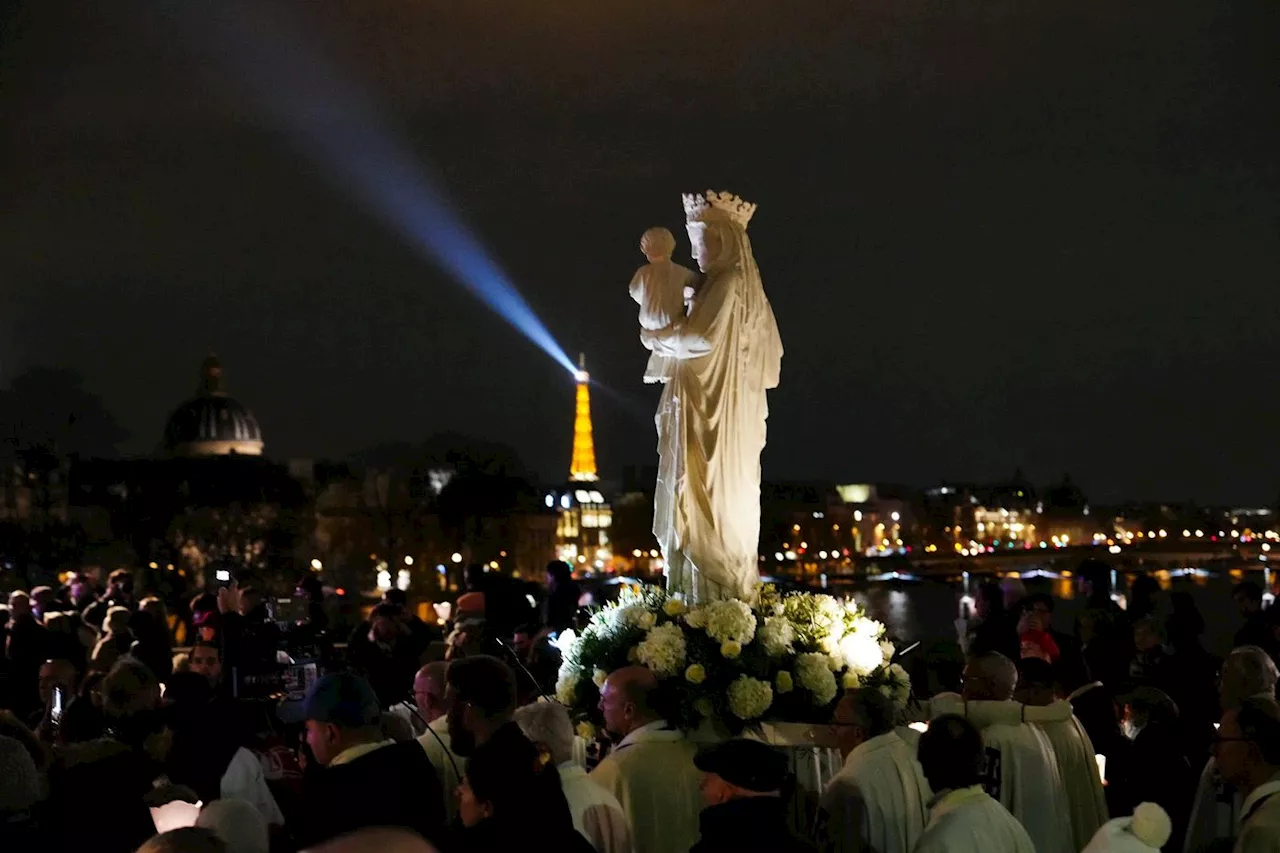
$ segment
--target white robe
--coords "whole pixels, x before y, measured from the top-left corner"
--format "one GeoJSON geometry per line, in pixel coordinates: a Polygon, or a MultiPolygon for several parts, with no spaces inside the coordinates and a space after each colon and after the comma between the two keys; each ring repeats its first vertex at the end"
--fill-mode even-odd
{"type": "Polygon", "coordinates": [[[691,602],[737,597],[751,601],[759,579],[760,457],[766,441],[767,390],[778,385],[783,350],[772,310],[764,293],[745,230],[730,222],[707,222],[708,235],[715,229],[722,247],[692,303],[689,317],[669,330],[641,334],[654,353],[676,360],[656,413],[659,456],[653,532],[663,551],[668,590],[685,593],[691,602]]]}
{"type": "Polygon", "coordinates": [[[611,793],[587,775],[586,771],[570,759],[557,767],[563,792],[568,802],[575,828],[590,842],[597,853],[630,853],[632,849],[630,827],[622,807],[611,793]]]}
{"type": "Polygon", "coordinates": [[[820,803],[825,827],[819,834],[826,842],[825,849],[840,853],[910,853],[923,831],[931,794],[915,755],[915,751],[893,731],[867,740],[849,753],[841,770],[827,786],[820,803]]]}
{"type": "Polygon", "coordinates": [[[620,804],[632,829],[632,842],[634,853],[673,853],[687,851],[699,838],[699,816],[702,805],[700,790],[701,774],[692,762],[697,749],[681,732],[654,723],[628,734],[588,776],[611,793],[620,804]]]}
{"type": "Polygon", "coordinates": [[[1066,792],[1075,848],[1081,849],[1088,844],[1098,830],[1108,819],[1106,800],[1095,756],[1094,748],[1083,727],[1074,715],[1071,704],[1062,699],[1045,706],[1025,706],[1023,718],[1044,732],[1052,745],[1060,775],[1066,792]]]}
{"type": "Polygon", "coordinates": [[[1075,853],[1067,795],[1058,769],[1057,758],[1048,737],[1035,724],[1015,722],[1021,718],[1024,706],[1012,701],[965,701],[957,694],[939,694],[930,703],[932,717],[951,712],[966,717],[980,730],[987,752],[990,791],[1025,828],[1040,853],[1075,853]]]}
{"type": "Polygon", "coordinates": [[[1223,780],[1217,770],[1216,759],[1211,756],[1202,771],[1191,812],[1184,848],[1185,853],[1196,853],[1213,843],[1225,840],[1234,840],[1242,803],[1242,798],[1237,791],[1223,780]]]}
{"type": "Polygon", "coordinates": [[[238,799],[249,803],[254,806],[269,824],[280,826],[284,825],[285,819],[266,781],[261,763],[256,754],[242,747],[237,749],[220,780],[220,797],[224,799],[238,799]]]}
{"type": "Polygon", "coordinates": [[[931,807],[928,822],[923,833],[913,853],[1038,853],[1026,830],[1001,804],[985,793],[980,786],[946,792],[931,807]]]}
{"type": "Polygon", "coordinates": [[[1271,780],[1252,791],[1243,801],[1239,826],[1239,832],[1233,853],[1280,853],[1280,774],[1276,774],[1271,780]]]}
{"type": "Polygon", "coordinates": [[[465,771],[465,759],[452,752],[446,716],[441,716],[427,726],[431,731],[425,732],[417,738],[435,769],[442,791],[446,816],[451,822],[457,813],[457,801],[456,790],[460,782],[458,771],[465,771]]]}

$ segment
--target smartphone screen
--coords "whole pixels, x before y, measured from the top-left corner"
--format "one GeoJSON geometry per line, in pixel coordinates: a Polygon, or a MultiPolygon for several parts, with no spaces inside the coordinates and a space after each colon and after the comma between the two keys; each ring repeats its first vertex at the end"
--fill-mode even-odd
{"type": "Polygon", "coordinates": [[[54,724],[58,724],[62,715],[64,707],[64,689],[59,686],[54,686],[53,691],[52,706],[50,714],[50,719],[54,724]]]}
{"type": "Polygon", "coordinates": [[[216,580],[221,584],[228,584],[231,580],[231,574],[229,570],[225,569],[218,569],[215,574],[216,580]]]}

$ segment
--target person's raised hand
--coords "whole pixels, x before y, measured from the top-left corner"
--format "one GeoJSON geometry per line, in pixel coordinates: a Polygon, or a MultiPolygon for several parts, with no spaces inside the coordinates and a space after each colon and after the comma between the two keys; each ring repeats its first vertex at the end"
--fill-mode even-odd
{"type": "Polygon", "coordinates": [[[237,583],[233,579],[228,586],[219,589],[217,596],[219,612],[223,614],[234,613],[238,613],[241,597],[240,590],[237,583]]]}

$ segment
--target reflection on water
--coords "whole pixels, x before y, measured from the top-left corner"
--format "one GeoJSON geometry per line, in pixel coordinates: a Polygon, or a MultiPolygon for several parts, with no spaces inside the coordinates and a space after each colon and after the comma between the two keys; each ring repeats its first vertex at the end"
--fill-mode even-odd
{"type": "MultiPolygon", "coordinates": [[[[955,620],[960,614],[960,603],[965,591],[962,580],[952,583],[936,580],[873,583],[828,577],[825,591],[837,595],[851,595],[874,618],[885,623],[891,636],[901,643],[920,641],[954,640],[956,636],[955,620]]],[[[1205,620],[1204,645],[1210,652],[1221,655],[1229,651],[1235,633],[1242,623],[1231,597],[1231,587],[1245,578],[1245,573],[1237,570],[1221,574],[1173,576],[1169,571],[1152,572],[1161,589],[1157,615],[1167,617],[1169,593],[1176,591],[1188,592],[1205,620]]],[[[1036,577],[1022,581],[1028,593],[1049,592],[1057,601],[1053,620],[1055,629],[1071,634],[1076,615],[1082,607],[1073,578],[1036,577]]],[[[983,581],[1001,579],[995,575],[983,576],[974,574],[968,580],[971,595],[983,581]]],[[[1119,577],[1119,592],[1125,594],[1134,575],[1119,577]]],[[[1249,575],[1260,584],[1264,581],[1260,571],[1249,575]]]]}

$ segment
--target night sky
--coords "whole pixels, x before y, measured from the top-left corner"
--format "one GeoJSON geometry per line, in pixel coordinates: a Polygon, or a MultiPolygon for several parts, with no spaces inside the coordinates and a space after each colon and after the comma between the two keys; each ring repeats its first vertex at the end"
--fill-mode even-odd
{"type": "MultiPolygon", "coordinates": [[[[597,450],[604,476],[656,459],[651,414],[658,392],[640,381],[645,360],[627,288],[644,228],[663,223],[680,237],[679,259],[689,262],[680,193],[727,188],[761,205],[749,232],[786,347],[781,387],[772,394],[765,478],[919,483],[1009,476],[1017,465],[1043,483],[1069,472],[1092,497],[1273,503],[1280,490],[1280,400],[1276,390],[1280,197],[1276,3],[975,0],[470,2],[354,2],[256,3],[234,23],[264,33],[284,24],[371,94],[370,103],[408,142],[569,353],[584,352],[601,389],[594,395],[597,450]]],[[[566,476],[574,390],[563,370],[332,183],[246,97],[185,7],[234,9],[223,3],[39,3],[5,5],[0,86],[0,385],[36,363],[77,367],[132,435],[124,451],[153,451],[169,410],[195,390],[198,364],[210,345],[222,356],[232,393],[256,412],[273,457],[338,456],[386,440],[411,440],[449,429],[507,442],[544,478],[566,476]]]]}

